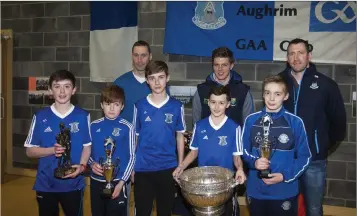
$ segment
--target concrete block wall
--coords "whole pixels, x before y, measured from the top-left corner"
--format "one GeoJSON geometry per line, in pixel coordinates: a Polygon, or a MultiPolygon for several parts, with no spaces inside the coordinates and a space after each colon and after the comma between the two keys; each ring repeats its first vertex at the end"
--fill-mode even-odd
{"type": "MultiPolygon", "coordinates": [[[[94,83],[89,81],[89,44],[90,10],[88,2],[1,2],[1,29],[13,29],[14,33],[13,99],[13,162],[15,166],[35,168],[37,160],[29,160],[24,153],[23,143],[26,138],[33,113],[47,104],[39,105],[31,105],[28,101],[28,77],[48,76],[56,69],[68,69],[74,72],[78,80],[78,92],[73,102],[78,104],[90,112],[93,120],[102,116],[99,103],[99,91],[108,83],[94,83]]],[[[352,92],[356,90],[356,65],[318,64],[318,69],[333,79],[338,83],[344,99],[348,120],[348,129],[346,139],[329,158],[328,162],[327,183],[325,198],[325,204],[352,207],[356,206],[356,119],[352,117],[352,92]]],[[[148,42],[152,46],[153,59],[163,60],[168,63],[171,75],[171,85],[195,85],[203,81],[211,70],[210,58],[191,56],[163,54],[162,50],[164,39],[166,2],[139,2],[139,38],[148,42]]],[[[242,75],[245,83],[250,85],[257,109],[262,108],[261,87],[262,80],[268,75],[280,72],[285,66],[285,62],[243,61],[238,61],[234,69],[242,75]]],[[[188,127],[192,128],[191,110],[186,108],[186,120],[188,127]]]]}

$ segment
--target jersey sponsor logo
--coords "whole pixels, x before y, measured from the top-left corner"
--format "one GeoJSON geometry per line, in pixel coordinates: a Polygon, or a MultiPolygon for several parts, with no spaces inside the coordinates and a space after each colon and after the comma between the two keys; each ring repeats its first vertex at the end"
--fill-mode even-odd
{"type": "Polygon", "coordinates": [[[206,130],[202,130],[201,133],[206,133],[206,130]]]}
{"type": "Polygon", "coordinates": [[[167,123],[172,123],[173,121],[172,122],[173,114],[167,113],[165,113],[166,118],[165,121],[167,123]]]}
{"type": "Polygon", "coordinates": [[[224,146],[227,145],[227,136],[218,136],[219,140],[219,144],[220,146],[224,146]]]}
{"type": "Polygon", "coordinates": [[[289,139],[288,135],[283,133],[284,134],[280,134],[278,138],[278,139],[281,143],[286,144],[289,140],[289,139]]]}
{"type": "Polygon", "coordinates": [[[208,140],[208,136],[206,134],[203,138],[203,139],[208,140]]]}
{"type": "Polygon", "coordinates": [[[290,201],[287,201],[283,202],[282,206],[281,204],[282,209],[286,211],[290,209],[291,208],[291,204],[290,201]]]}
{"type": "Polygon", "coordinates": [[[145,122],[147,122],[151,121],[151,119],[148,115],[145,120],[145,122]]]}
{"type": "Polygon", "coordinates": [[[122,129],[118,128],[114,128],[112,134],[114,136],[119,136],[120,134],[120,130],[122,129]]]}
{"type": "Polygon", "coordinates": [[[74,122],[69,124],[71,128],[70,132],[71,130],[71,133],[75,133],[79,132],[79,122],[74,122]]]}
{"type": "Polygon", "coordinates": [[[100,128],[95,131],[97,132],[101,132],[101,129],[100,128]]]}
{"type": "Polygon", "coordinates": [[[45,132],[52,132],[52,130],[49,125],[44,131],[45,132]]]}

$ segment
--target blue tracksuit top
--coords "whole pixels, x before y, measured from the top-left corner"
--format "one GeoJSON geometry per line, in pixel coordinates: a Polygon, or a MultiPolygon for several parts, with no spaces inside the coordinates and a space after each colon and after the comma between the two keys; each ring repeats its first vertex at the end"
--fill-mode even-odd
{"type": "Polygon", "coordinates": [[[243,159],[247,164],[249,168],[249,172],[247,182],[247,192],[248,196],[258,199],[273,200],[280,200],[296,196],[298,193],[298,178],[307,168],[311,160],[311,154],[303,121],[298,117],[288,112],[282,107],[280,111],[276,113],[267,113],[264,106],[263,110],[252,114],[247,117],[245,121],[242,133],[243,149],[243,159]],[[263,139],[263,128],[260,122],[264,115],[270,115],[273,122],[270,127],[269,140],[272,141],[273,149],[272,156],[270,160],[270,165],[271,173],[281,173],[283,176],[283,181],[279,183],[271,185],[265,184],[258,176],[258,170],[255,169],[255,162],[260,156],[258,143],[263,139]]]}

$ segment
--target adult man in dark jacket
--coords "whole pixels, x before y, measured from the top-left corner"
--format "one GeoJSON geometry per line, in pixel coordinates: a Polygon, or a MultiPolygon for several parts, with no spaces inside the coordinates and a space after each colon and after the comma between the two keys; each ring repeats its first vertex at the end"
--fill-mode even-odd
{"type": "Polygon", "coordinates": [[[343,99],[339,89],[337,83],[328,77],[321,73],[317,72],[315,65],[311,63],[311,52],[307,41],[300,39],[294,39],[289,44],[287,51],[287,59],[288,65],[286,69],[279,74],[284,78],[288,86],[290,96],[288,100],[284,102],[284,107],[289,111],[302,118],[304,123],[312,156],[312,162],[301,178],[301,184],[306,206],[306,216],[322,216],[323,212],[322,205],[325,188],[326,166],[326,160],[328,155],[328,151],[335,143],[344,139],[346,128],[346,114],[343,99]]]}
{"type": "Polygon", "coordinates": [[[228,86],[231,96],[230,107],[226,111],[227,116],[233,120],[237,123],[242,126],[246,117],[254,111],[254,104],[252,96],[249,91],[249,86],[248,86],[242,82],[242,77],[236,72],[232,70],[234,66],[234,59],[232,51],[225,47],[221,47],[216,49],[212,51],[212,60],[213,72],[207,77],[205,82],[197,86],[197,91],[193,98],[193,103],[192,107],[193,111],[193,123],[197,122],[197,121],[207,117],[210,115],[210,111],[208,105],[209,92],[211,88],[215,86],[220,85],[228,86]]]}

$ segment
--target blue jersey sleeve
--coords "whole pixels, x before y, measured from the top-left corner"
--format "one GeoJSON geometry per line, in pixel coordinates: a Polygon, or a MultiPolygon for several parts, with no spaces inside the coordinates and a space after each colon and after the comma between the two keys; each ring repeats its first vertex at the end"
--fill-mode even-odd
{"type": "Polygon", "coordinates": [[[247,164],[250,170],[251,169],[255,169],[255,161],[260,157],[255,156],[255,155],[252,150],[252,145],[250,141],[250,130],[252,126],[251,120],[250,122],[248,117],[245,121],[242,132],[241,141],[243,144],[243,156],[242,154],[243,159],[247,164]]]}
{"type": "Polygon", "coordinates": [[[140,122],[139,114],[138,113],[137,107],[138,106],[134,105],[133,117],[133,121],[132,123],[136,132],[136,135],[139,135],[141,127],[140,122]]]}
{"type": "Polygon", "coordinates": [[[239,155],[243,155],[243,150],[241,134],[241,128],[239,125],[235,130],[235,143],[233,153],[233,155],[237,156],[239,155]]]}
{"type": "Polygon", "coordinates": [[[90,122],[90,115],[88,112],[88,115],[87,115],[85,124],[83,124],[84,126],[83,131],[84,129],[83,134],[84,134],[83,139],[83,146],[90,146],[91,144],[92,139],[91,139],[90,122]]]}
{"type": "Polygon", "coordinates": [[[36,114],[33,117],[30,128],[28,134],[26,141],[25,139],[24,147],[41,147],[40,134],[39,126],[38,121],[36,114]]]}
{"type": "Polygon", "coordinates": [[[127,125],[129,129],[124,141],[125,145],[121,145],[123,146],[123,148],[119,150],[125,153],[126,156],[120,164],[124,166],[120,168],[119,177],[120,179],[126,182],[129,179],[134,167],[135,161],[136,160],[135,155],[135,131],[133,125],[128,123],[127,125]]]}
{"type": "Polygon", "coordinates": [[[197,133],[197,129],[196,131],[197,124],[194,124],[193,131],[190,143],[190,149],[193,150],[198,150],[198,144],[197,133]]]}
{"type": "Polygon", "coordinates": [[[184,112],[184,106],[182,105],[180,109],[179,119],[178,119],[176,127],[176,131],[178,132],[182,132],[182,133],[186,131],[185,115],[184,112]]]}
{"type": "Polygon", "coordinates": [[[287,183],[291,182],[297,179],[307,168],[310,162],[311,158],[311,153],[309,147],[306,133],[304,125],[302,120],[298,117],[296,117],[296,120],[292,126],[294,133],[295,148],[296,158],[294,159],[292,164],[286,164],[286,166],[282,173],[284,177],[284,181],[287,183]]]}

